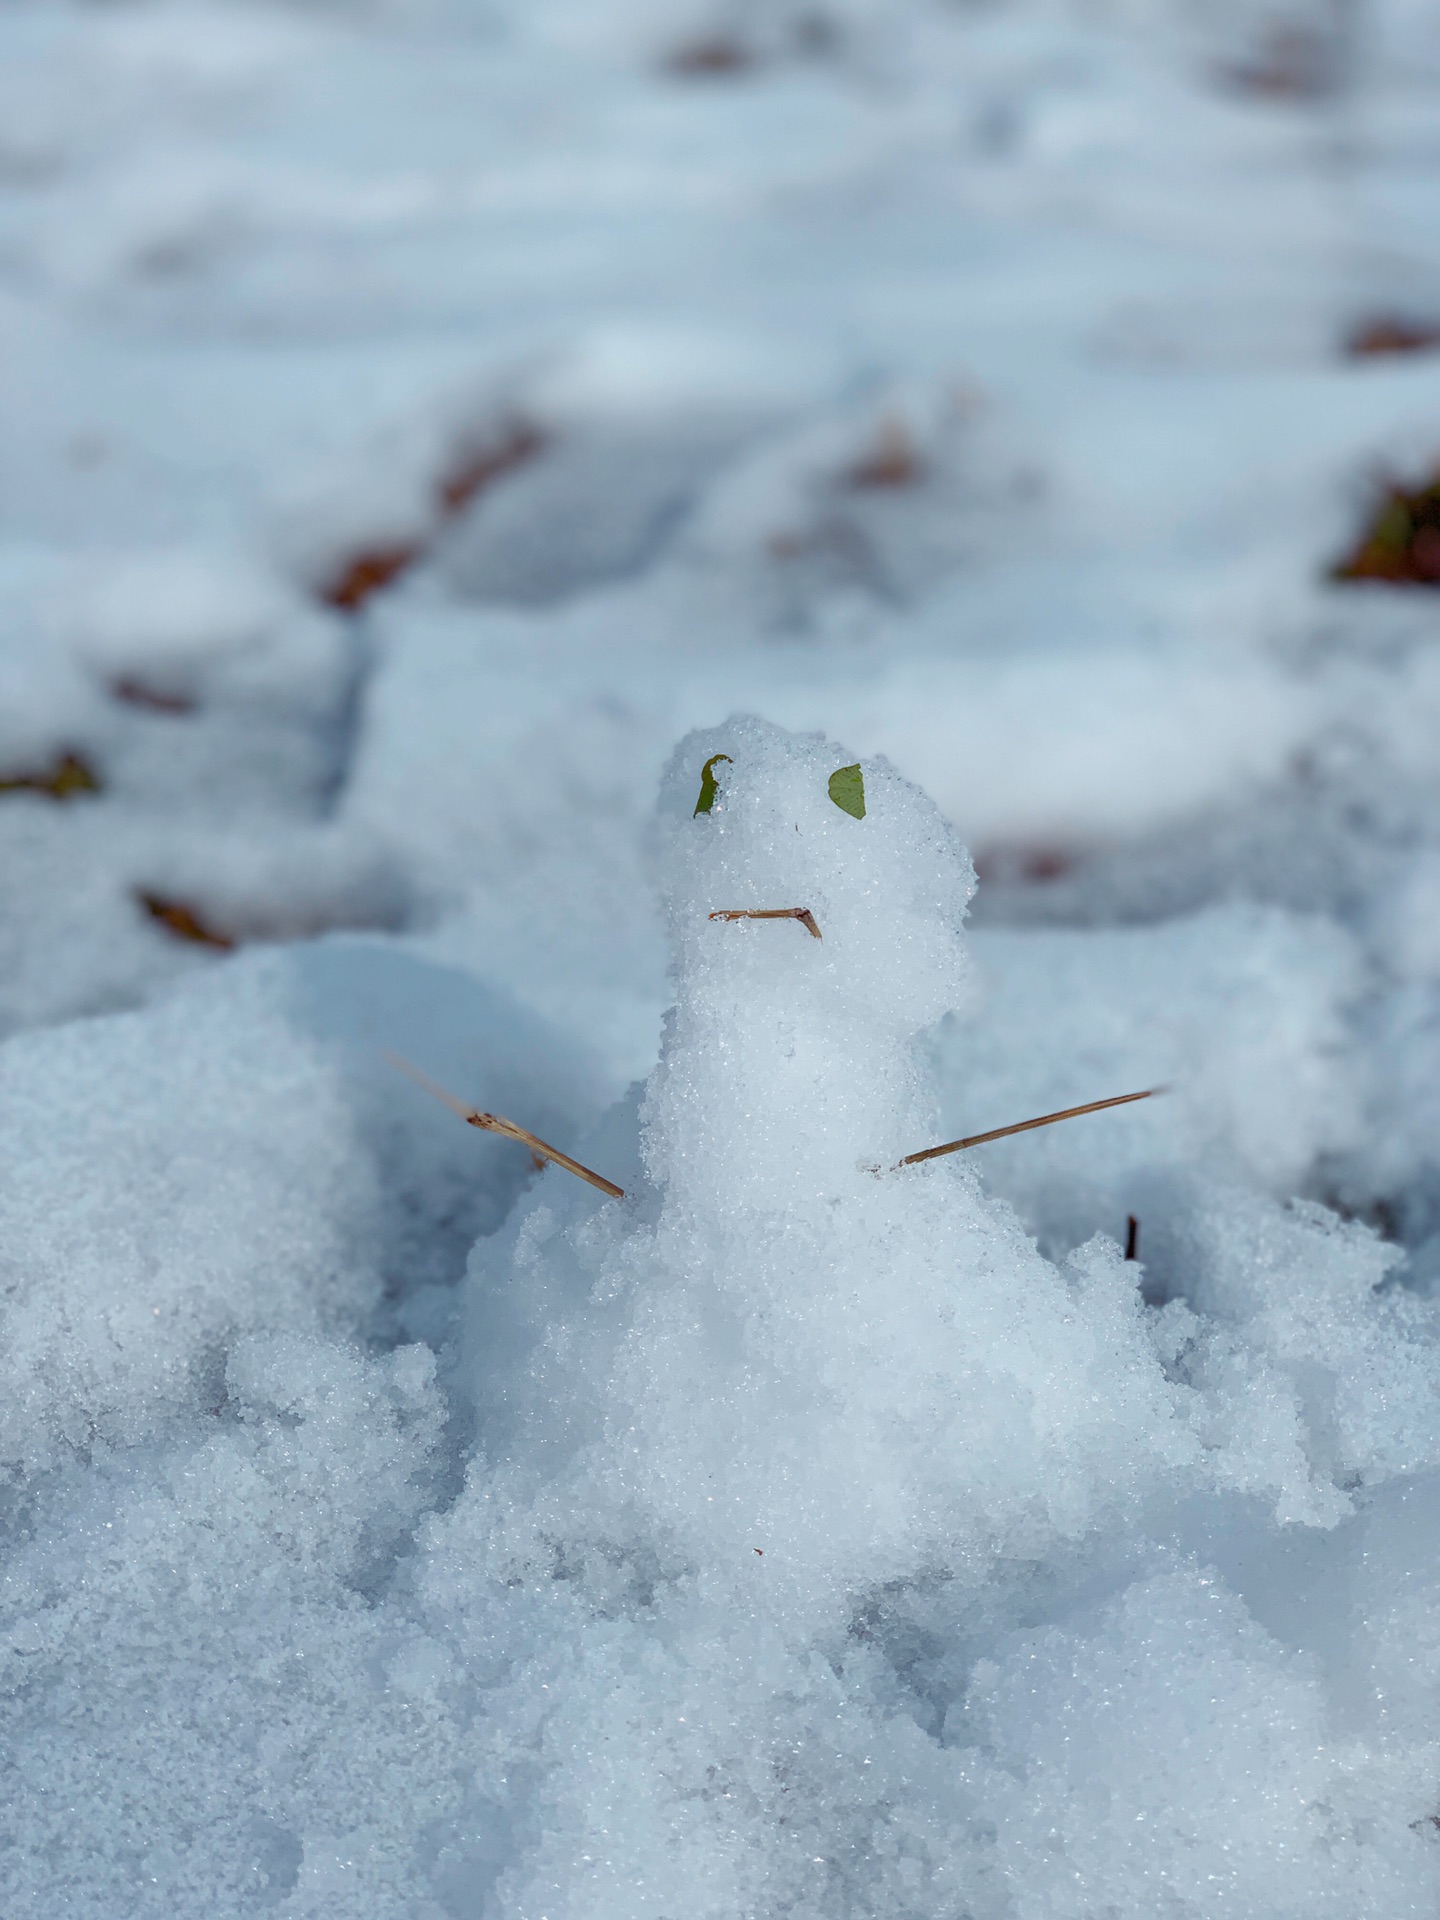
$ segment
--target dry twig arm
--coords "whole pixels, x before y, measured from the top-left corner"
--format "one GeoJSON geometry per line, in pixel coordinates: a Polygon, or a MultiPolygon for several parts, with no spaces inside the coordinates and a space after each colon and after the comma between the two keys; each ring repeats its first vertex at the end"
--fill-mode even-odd
{"type": "Polygon", "coordinates": [[[712,920],[730,921],[749,920],[791,919],[798,921],[817,940],[824,938],[811,910],[807,908],[794,907],[783,909],[732,909],[712,911],[708,917],[712,920]]]}
{"type": "Polygon", "coordinates": [[[904,1157],[897,1165],[904,1166],[915,1164],[960,1151],[1001,1138],[1046,1126],[1063,1120],[1146,1099],[1165,1092],[1163,1086],[1120,1096],[1115,1096],[1041,1116],[976,1135],[941,1144],[904,1157]]]}
{"type": "Polygon", "coordinates": [[[398,1054],[386,1053],[390,1062],[469,1124],[525,1145],[535,1154],[560,1166],[611,1197],[624,1198],[623,1189],[517,1124],[501,1116],[467,1106],[398,1054]]]}

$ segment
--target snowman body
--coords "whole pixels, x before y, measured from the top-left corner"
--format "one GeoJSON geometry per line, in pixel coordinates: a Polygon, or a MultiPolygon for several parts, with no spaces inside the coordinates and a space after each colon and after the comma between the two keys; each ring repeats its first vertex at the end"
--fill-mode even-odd
{"type": "Polygon", "coordinates": [[[638,1111],[638,1179],[623,1203],[560,1190],[552,1174],[518,1227],[478,1263],[470,1365],[486,1440],[499,1572],[577,1569],[616,1592],[619,1567],[682,1582],[721,1606],[759,1606],[799,1627],[842,1616],[859,1593],[923,1576],[982,1578],[998,1557],[1026,1558],[1083,1531],[1191,1452],[1148,1338],[1132,1277],[1113,1248],[1092,1246],[1064,1272],[1042,1259],[1007,1207],[991,1201],[962,1159],[901,1169],[899,1160],[936,1139],[924,1035],[965,993],[962,922],[974,871],[937,809],[882,761],[862,765],[863,815],[832,798],[831,778],[853,758],[823,740],[739,718],[681,743],[663,784],[659,827],[677,998],[638,1111]],[[808,909],[822,937],[795,919],[712,919],[712,914],[808,909]],[[715,781],[709,807],[696,811],[707,764],[715,781]]]}

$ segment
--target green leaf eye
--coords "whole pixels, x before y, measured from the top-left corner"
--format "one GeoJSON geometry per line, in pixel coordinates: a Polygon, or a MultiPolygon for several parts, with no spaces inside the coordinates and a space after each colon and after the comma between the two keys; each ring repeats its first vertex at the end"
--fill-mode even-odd
{"type": "Polygon", "coordinates": [[[837,770],[831,776],[828,783],[828,796],[838,808],[857,819],[864,819],[866,812],[863,776],[861,766],[857,763],[837,770]]]}
{"type": "Polygon", "coordinates": [[[717,783],[713,770],[719,762],[732,763],[730,755],[719,753],[707,760],[703,767],[699,794],[692,817],[711,811],[717,796],[717,783]]]}

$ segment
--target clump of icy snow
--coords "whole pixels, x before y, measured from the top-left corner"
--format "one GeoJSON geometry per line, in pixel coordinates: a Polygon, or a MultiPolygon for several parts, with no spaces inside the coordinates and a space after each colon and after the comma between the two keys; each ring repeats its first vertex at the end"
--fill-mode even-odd
{"type": "Polygon", "coordinates": [[[364,1187],[364,1167],[333,1068],[316,1049],[302,1047],[284,1014],[284,977],[273,964],[233,967],[218,992],[202,981],[156,1009],[15,1037],[0,1053],[0,1130],[6,1178],[0,1191],[0,1272],[4,1275],[0,1357],[0,1466],[29,1474],[101,1445],[132,1444],[163,1428],[176,1413],[215,1401],[226,1342],[244,1327],[312,1331],[359,1325],[375,1301],[379,1278],[366,1249],[375,1208],[364,1187]]]}
{"type": "Polygon", "coordinates": [[[939,1566],[977,1578],[993,1556],[1031,1555],[1078,1532],[1194,1451],[1146,1335],[1138,1292],[1112,1246],[1089,1247],[1067,1273],[1042,1260],[1008,1208],[989,1199],[961,1163],[897,1169],[902,1154],[934,1140],[935,1115],[921,1035],[965,990],[961,918],[974,879],[967,858],[930,802],[882,761],[861,761],[866,813],[858,819],[830,798],[829,778],[854,757],[827,742],[745,719],[686,739],[662,787],[661,823],[677,1000],[639,1115],[644,1184],[630,1202],[560,1229],[544,1205],[520,1228],[511,1275],[480,1261],[479,1301],[542,1264],[576,1267],[593,1303],[542,1329],[528,1384],[511,1379],[477,1338],[478,1402],[527,1400],[493,1498],[504,1502],[506,1473],[529,1474],[557,1401],[589,1408],[590,1432],[545,1498],[547,1556],[563,1510],[582,1557],[655,1553],[705,1592],[827,1617],[868,1589],[939,1566]],[[799,907],[815,915],[821,939],[793,920],[714,921],[713,910],[799,907]],[[707,764],[719,790],[707,812],[695,808],[707,764]]]}
{"type": "Polygon", "coordinates": [[[1006,1910],[1025,1920],[1081,1920],[1098,1912],[1203,1914],[1210,1920],[1257,1920],[1260,1915],[1419,1913],[1433,1895],[1433,1868],[1411,1834],[1385,1850],[1364,1840],[1373,1808],[1327,1737],[1325,1706],[1314,1659],[1287,1653],[1249,1617],[1243,1604],[1214,1579],[1186,1568],[1139,1580],[1085,1625],[1017,1637],[1004,1663],[979,1662],[964,1704],[970,1728],[991,1742],[994,1759],[977,1768],[979,1797],[996,1833],[996,1864],[1011,1898],[1006,1910]]]}
{"type": "Polygon", "coordinates": [[[1436,1504],[1437,1311],[1390,1280],[1395,1256],[1368,1229],[1185,1164],[1171,1136],[1154,1289],[1103,1235],[1052,1262],[966,1157],[899,1169],[899,1155],[935,1138],[932,1024],[965,993],[969,860],[931,803],[884,762],[745,718],[685,738],[664,777],[658,839],[676,999],[652,1075],[574,1145],[627,1190],[613,1202],[552,1167],[499,1224],[526,1170],[508,1147],[384,1093],[385,1036],[473,1094],[560,1130],[587,1110],[588,1069],[512,1003],[392,942],[335,940],[297,959],[239,957],[143,1012],[13,1040],[0,1053],[14,1123],[7,1208],[10,1525],[0,1625],[13,1847],[0,1851],[6,1913],[112,1915],[119,1880],[130,1912],[515,1920],[762,1913],[1010,1920],[1099,1912],[1385,1920],[1432,1906],[1440,1869],[1426,1826],[1436,1807],[1434,1556],[1413,1546],[1436,1504]],[[465,1227],[480,1232],[452,1319],[446,1262],[465,1227]],[[796,920],[711,920],[735,908],[808,908],[823,937],[796,920]]]}
{"type": "MultiPolygon", "coordinates": [[[[1067,1912],[1288,1913],[1291,1883],[1342,1912],[1379,1914],[1434,1882],[1415,1833],[1417,1775],[1400,1773],[1373,1862],[1355,1822],[1373,1816],[1376,1786],[1330,1744],[1311,1641],[1346,1631],[1322,1608],[1297,1646],[1271,1559],[1295,1526],[1338,1530],[1333,1565],[1346,1561],[1355,1489],[1432,1466],[1415,1424],[1440,1387],[1433,1311],[1379,1289],[1394,1257],[1366,1230],[1217,1181],[1197,1187],[1167,1249],[1175,1297],[1162,1309],[1142,1303],[1142,1269],[1102,1237],[1052,1265],[963,1160],[897,1170],[898,1149],[928,1138],[925,1027],[963,991],[968,861],[926,799],[882,763],[862,759],[864,818],[834,805],[828,781],[852,756],[825,740],[739,719],[683,741],[661,790],[661,843],[677,998],[648,1087],[594,1136],[589,1153],[630,1188],[624,1203],[600,1202],[552,1172],[507,1232],[476,1250],[462,1378],[474,1396],[480,1443],[464,1497],[431,1535],[430,1602],[486,1622],[485,1642],[524,1649],[504,1695],[502,1751],[542,1755],[543,1783],[511,1800],[528,1841],[496,1879],[497,1911],[667,1911],[688,1879],[691,1910],[719,1915],[787,1901],[798,1912],[1067,1912]],[[713,921],[712,911],[807,906],[824,939],[792,920],[713,921]],[[1226,1526],[1236,1531],[1232,1589],[1207,1566],[1226,1526]]],[[[508,1792],[492,1760],[487,1794],[508,1792]]]]}

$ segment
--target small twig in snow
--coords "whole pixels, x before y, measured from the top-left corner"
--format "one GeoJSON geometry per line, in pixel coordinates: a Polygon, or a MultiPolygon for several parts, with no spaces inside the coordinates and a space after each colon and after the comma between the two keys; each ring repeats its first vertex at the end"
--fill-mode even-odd
{"type": "Polygon", "coordinates": [[[905,1166],[933,1159],[1001,1138],[1112,1107],[1149,1098],[1167,1091],[1163,1086],[1108,1098],[1052,1113],[973,1136],[942,1144],[904,1157],[897,1165],[905,1166]]]}
{"type": "Polygon", "coordinates": [[[819,941],[823,937],[811,910],[807,908],[795,908],[765,910],[747,909],[715,910],[708,915],[711,920],[733,921],[742,920],[794,919],[804,926],[811,935],[819,941]]]}
{"type": "Polygon", "coordinates": [[[501,1116],[467,1106],[398,1054],[387,1052],[386,1058],[470,1125],[516,1141],[528,1147],[532,1155],[555,1163],[613,1198],[623,1198],[625,1190],[542,1140],[528,1130],[501,1116]]]}

